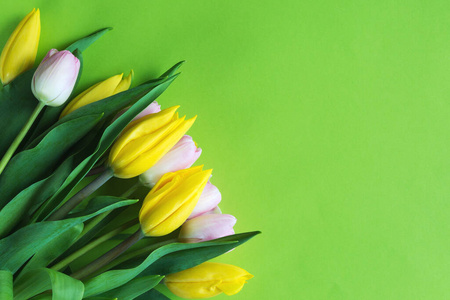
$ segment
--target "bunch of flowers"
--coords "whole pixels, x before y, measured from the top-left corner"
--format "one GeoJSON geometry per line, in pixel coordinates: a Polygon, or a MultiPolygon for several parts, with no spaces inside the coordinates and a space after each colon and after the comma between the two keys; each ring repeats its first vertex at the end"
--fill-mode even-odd
{"type": "Polygon", "coordinates": [[[35,70],[34,66],[40,35],[40,10],[33,10],[20,23],[7,41],[0,58],[0,78],[3,85],[0,91],[0,209],[0,299],[170,299],[161,291],[164,284],[173,294],[186,298],[207,298],[222,293],[233,295],[241,290],[245,282],[253,276],[239,267],[207,261],[235,248],[260,232],[234,233],[236,219],[230,215],[222,214],[218,206],[222,195],[210,181],[212,170],[198,166],[192,167],[202,152],[187,133],[197,117],[187,119],[178,115],[178,106],[163,109],[155,100],[176,79],[181,62],[176,64],[159,77],[132,88],[133,71],[127,76],[117,75],[95,84],[74,98],[72,92],[81,75],[84,50],[111,28],[102,29],[75,42],[62,51],[51,49],[35,70]],[[99,193],[99,188],[113,177],[124,179],[134,178],[135,183],[119,197],[99,193]],[[133,197],[139,187],[148,189],[144,200],[133,197]]]}

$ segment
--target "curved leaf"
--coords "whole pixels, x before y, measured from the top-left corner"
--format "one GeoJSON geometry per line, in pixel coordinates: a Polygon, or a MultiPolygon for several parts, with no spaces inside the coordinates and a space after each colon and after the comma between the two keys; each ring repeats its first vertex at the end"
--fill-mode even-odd
{"type": "Polygon", "coordinates": [[[132,280],[125,285],[118,288],[113,289],[100,295],[100,296],[111,297],[115,297],[121,300],[132,300],[150,290],[158,284],[163,278],[163,276],[153,275],[139,278],[132,280]]]}
{"type": "Polygon", "coordinates": [[[15,283],[14,292],[14,299],[17,300],[28,299],[34,296],[51,289],[52,291],[52,300],[81,300],[83,297],[84,287],[82,282],[67,275],[57,271],[45,268],[40,268],[28,272],[19,280],[15,283]]]}
{"type": "Polygon", "coordinates": [[[126,200],[118,201],[118,197],[108,197],[109,201],[104,200],[105,206],[95,211],[86,211],[85,215],[73,218],[69,214],[69,219],[54,221],[50,221],[35,223],[22,228],[7,237],[0,240],[0,269],[10,270],[13,274],[31,257],[43,248],[48,243],[61,234],[73,227],[103,212],[135,203],[138,200],[126,200]]]}
{"type": "Polygon", "coordinates": [[[0,207],[4,207],[9,201],[21,191],[36,182],[50,175],[61,161],[68,150],[84,136],[100,120],[101,115],[98,114],[94,115],[89,115],[78,118],[62,124],[56,127],[48,133],[45,137],[36,147],[19,153],[13,157],[0,177],[0,207]]]}
{"type": "Polygon", "coordinates": [[[13,300],[13,276],[11,272],[7,270],[0,270],[0,299],[5,300],[13,300]]]}
{"type": "Polygon", "coordinates": [[[157,290],[155,289],[153,289],[149,291],[134,299],[139,300],[149,300],[147,299],[156,300],[170,300],[170,298],[169,298],[157,290]]]}
{"type": "Polygon", "coordinates": [[[93,43],[99,38],[107,32],[113,29],[111,28],[113,27],[108,27],[99,30],[73,43],[66,48],[66,50],[68,50],[72,52],[76,49],[77,49],[82,52],[85,50],[93,43]]]}

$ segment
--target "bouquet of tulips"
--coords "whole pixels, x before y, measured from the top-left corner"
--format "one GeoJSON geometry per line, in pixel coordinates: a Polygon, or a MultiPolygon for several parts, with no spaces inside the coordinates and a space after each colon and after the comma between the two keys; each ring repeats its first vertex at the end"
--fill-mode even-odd
{"type": "Polygon", "coordinates": [[[202,151],[186,133],[195,121],[195,117],[187,119],[178,115],[179,106],[162,109],[156,100],[176,78],[182,62],[176,64],[159,77],[130,89],[133,71],[127,76],[117,75],[95,84],[80,94],[71,95],[82,73],[84,51],[111,28],[101,29],[71,44],[64,50],[51,49],[35,69],[34,65],[40,36],[40,10],[34,10],[21,21],[4,46],[0,59],[0,126],[2,130],[0,141],[0,299],[64,299],[170,299],[171,293],[184,298],[197,299],[211,297],[221,293],[232,295],[240,291],[246,281],[253,276],[239,267],[208,261],[241,245],[260,232],[235,234],[233,230],[236,218],[222,213],[218,207],[222,195],[210,181],[212,170],[197,166],[192,167],[202,151]],[[107,189],[99,188],[114,176],[116,180],[129,179],[120,196],[109,195],[107,189]],[[145,189],[146,196],[139,199],[137,191],[145,189]]]}

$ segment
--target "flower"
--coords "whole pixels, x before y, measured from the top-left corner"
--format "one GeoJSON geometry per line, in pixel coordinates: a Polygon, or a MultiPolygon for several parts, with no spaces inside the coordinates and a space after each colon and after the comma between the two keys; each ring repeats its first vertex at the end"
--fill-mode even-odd
{"type": "Polygon", "coordinates": [[[234,234],[233,226],[236,224],[236,219],[234,216],[226,214],[205,214],[186,221],[181,227],[181,230],[179,234],[179,240],[183,242],[199,242],[206,241],[234,234]]]}
{"type": "Polygon", "coordinates": [[[59,51],[55,49],[51,49],[44,58],[38,67],[34,74],[31,85],[31,88],[34,95],[38,100],[49,106],[60,106],[67,100],[71,93],[76,82],[80,66],[80,61],[68,50],[59,51]]]}
{"type": "Polygon", "coordinates": [[[231,265],[219,263],[206,262],[197,266],[177,273],[166,275],[164,282],[170,291],[177,296],[189,299],[201,299],[215,296],[223,292],[227,295],[233,295],[239,292],[243,287],[247,280],[253,278],[253,275],[241,268],[231,265]]]}
{"type": "Polygon", "coordinates": [[[194,123],[196,117],[186,120],[185,117],[179,118],[176,111],[179,106],[174,106],[158,113],[152,114],[132,122],[126,127],[111,149],[108,162],[113,171],[115,176],[119,178],[131,178],[142,174],[162,158],[180,139],[194,123]]]}
{"type": "Polygon", "coordinates": [[[198,216],[202,215],[215,209],[221,200],[221,194],[217,187],[212,184],[208,181],[196,206],[192,212],[188,219],[191,219],[198,216]]]}
{"type": "Polygon", "coordinates": [[[71,101],[70,102],[61,113],[60,118],[84,106],[89,104],[109,97],[118,93],[122,92],[126,90],[130,87],[133,75],[134,75],[132,70],[127,77],[123,78],[123,73],[118,75],[113,76],[107,79],[92,86],[80,94],[71,101]]]}
{"type": "Polygon", "coordinates": [[[167,153],[154,165],[149,169],[140,175],[140,180],[144,185],[149,187],[153,187],[156,183],[165,173],[178,171],[179,170],[188,168],[194,164],[201,154],[202,149],[197,147],[191,136],[184,135],[171,150],[167,153]]]}
{"type": "Polygon", "coordinates": [[[202,166],[199,166],[171,173],[166,173],[157,183],[145,198],[139,214],[141,228],[145,235],[150,236],[162,236],[171,233],[183,224],[194,208],[211,174],[212,170],[202,170],[202,166]]]}
{"type": "Polygon", "coordinates": [[[39,9],[33,9],[18,25],[9,38],[0,56],[0,78],[4,86],[14,80],[17,76],[31,68],[34,64],[37,53],[38,46],[40,35],[40,13],[39,9]]]}

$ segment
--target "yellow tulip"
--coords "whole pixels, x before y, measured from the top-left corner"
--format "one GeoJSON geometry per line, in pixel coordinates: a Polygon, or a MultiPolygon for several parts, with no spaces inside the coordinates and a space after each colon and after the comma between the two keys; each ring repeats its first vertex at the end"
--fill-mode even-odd
{"type": "Polygon", "coordinates": [[[180,297],[188,299],[200,299],[213,297],[223,292],[227,295],[233,295],[239,292],[243,287],[247,280],[253,278],[253,275],[241,268],[231,265],[219,263],[205,262],[195,267],[176,273],[167,275],[165,278],[164,283],[172,293],[180,297]]]}
{"type": "Polygon", "coordinates": [[[39,9],[33,9],[19,24],[8,39],[0,57],[0,78],[3,84],[6,85],[16,78],[17,76],[31,68],[34,64],[37,52],[40,34],[40,13],[39,9]]]}
{"type": "Polygon", "coordinates": [[[126,90],[130,87],[133,75],[134,75],[132,70],[127,77],[123,78],[123,73],[118,75],[113,76],[107,79],[92,86],[80,94],[71,101],[65,108],[61,113],[60,118],[61,118],[74,111],[84,106],[89,104],[109,97],[118,93],[122,92],[126,90]]]}
{"type": "Polygon", "coordinates": [[[179,118],[176,111],[179,106],[174,106],[157,113],[148,115],[132,122],[127,126],[111,148],[108,162],[113,171],[115,176],[119,178],[131,178],[142,174],[157,162],[179,141],[195,121],[196,117],[186,120],[185,117],[179,118]]]}
{"type": "Polygon", "coordinates": [[[140,210],[139,217],[141,228],[145,235],[150,236],[161,236],[166,235],[172,232],[182,225],[192,212],[198,201],[203,190],[211,175],[212,170],[202,170],[202,166],[182,170],[175,172],[167,173],[159,180],[146,197],[140,210]]]}

